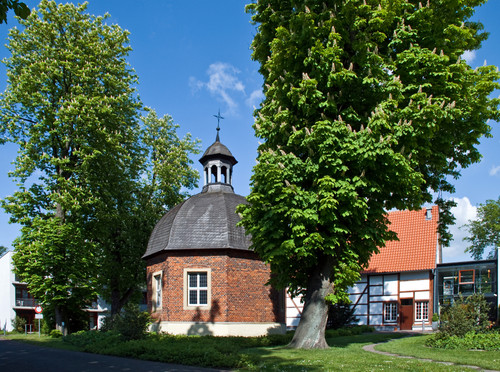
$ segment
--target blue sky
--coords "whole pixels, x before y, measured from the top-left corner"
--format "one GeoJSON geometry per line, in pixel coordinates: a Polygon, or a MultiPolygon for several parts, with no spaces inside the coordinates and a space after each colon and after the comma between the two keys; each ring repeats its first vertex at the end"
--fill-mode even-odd
{"type": "MultiPolygon", "coordinates": [[[[158,0],[89,0],[88,12],[96,15],[111,14],[108,22],[116,23],[130,32],[130,44],[133,50],[128,61],[139,77],[138,91],[144,105],[155,109],[159,115],[168,114],[179,124],[181,134],[188,132],[202,141],[202,150],[206,149],[215,139],[217,120],[212,116],[220,110],[225,119],[221,121],[221,141],[227,145],[239,163],[235,166],[233,184],[237,193],[246,196],[250,190],[249,183],[258,143],[251,126],[253,122],[253,108],[258,105],[262,97],[261,89],[262,79],[258,71],[258,64],[251,60],[250,44],[255,34],[255,27],[250,24],[250,16],[243,11],[248,0],[189,1],[158,0]]],[[[474,217],[476,206],[488,199],[496,199],[500,192],[500,125],[491,121],[493,138],[482,140],[480,149],[484,157],[481,162],[462,171],[462,177],[455,181],[456,193],[444,196],[457,199],[458,206],[454,211],[459,225],[474,217]]],[[[500,29],[497,24],[500,13],[500,0],[490,0],[487,4],[479,8],[474,19],[482,21],[490,36],[481,49],[465,56],[473,68],[484,63],[500,66],[500,29]]],[[[0,149],[0,198],[13,194],[16,185],[6,175],[13,168],[12,162],[15,158],[16,148],[12,145],[2,145],[0,149]]],[[[443,253],[445,263],[469,259],[464,253],[463,232],[456,227],[452,229],[455,239],[450,248],[444,248],[443,253]]],[[[0,209],[0,244],[10,248],[19,231],[19,227],[8,223],[8,216],[0,209]]],[[[17,25],[17,21],[9,14],[8,25],[0,24],[0,58],[8,57],[9,53],[4,46],[8,29],[17,25]]],[[[5,67],[0,67],[0,90],[4,91],[6,82],[5,67]]],[[[32,9],[39,1],[25,0],[32,9]]],[[[201,168],[196,156],[195,165],[200,172],[201,168]]],[[[192,192],[200,192],[200,187],[192,192]]]]}

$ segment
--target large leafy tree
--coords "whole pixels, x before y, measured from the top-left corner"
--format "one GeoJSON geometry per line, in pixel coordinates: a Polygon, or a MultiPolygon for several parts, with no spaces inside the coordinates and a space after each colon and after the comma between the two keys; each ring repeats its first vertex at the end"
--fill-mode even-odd
{"type": "Polygon", "coordinates": [[[58,5],[44,0],[24,24],[25,31],[13,30],[10,35],[11,58],[6,61],[9,85],[2,99],[2,129],[7,139],[18,144],[20,151],[13,176],[19,180],[20,190],[3,201],[3,206],[12,216],[12,220],[23,225],[21,237],[15,242],[16,253],[14,259],[17,271],[35,296],[54,309],[57,327],[69,319],[98,294],[110,302],[112,315],[118,313],[125,303],[145,285],[144,264],[141,258],[154,225],[165,211],[182,200],[187,190],[195,187],[198,176],[188,155],[199,152],[198,143],[189,134],[182,138],[177,135],[178,127],[168,115],[160,118],[151,109],[139,124],[137,112],[141,107],[133,88],[136,78],[126,61],[129,50],[127,33],[115,25],[109,26],[104,23],[105,18],[91,16],[85,13],[86,6],[58,5]]]}
{"type": "Polygon", "coordinates": [[[328,300],[338,299],[373,253],[388,240],[397,238],[388,225],[386,211],[393,209],[415,209],[432,200],[432,191],[454,191],[449,176],[458,177],[460,168],[478,161],[481,157],[476,147],[480,136],[489,135],[488,119],[499,119],[498,100],[488,98],[496,87],[499,74],[495,66],[485,66],[473,69],[460,58],[464,51],[478,48],[485,37],[481,24],[469,21],[475,7],[484,0],[358,0],[304,1],[259,0],[248,6],[258,27],[253,43],[253,58],[259,62],[264,81],[265,100],[256,112],[255,133],[262,139],[247,206],[241,207],[244,227],[252,234],[253,247],[271,266],[274,284],[305,295],[304,312],[290,346],[302,348],[327,348],[324,336],[328,300]]]}
{"type": "Polygon", "coordinates": [[[141,290],[145,288],[145,264],[142,259],[150,234],[158,220],[166,211],[180,202],[187,196],[186,191],[195,187],[199,176],[197,171],[191,167],[192,161],[189,157],[190,152],[194,154],[199,152],[198,140],[192,140],[189,134],[180,139],[177,133],[178,126],[168,114],[159,118],[154,110],[148,110],[148,115],[142,118],[143,124],[140,131],[138,140],[142,150],[140,161],[141,169],[139,178],[132,181],[109,175],[105,179],[109,184],[97,193],[102,206],[98,211],[91,230],[93,239],[101,250],[100,281],[100,294],[109,301],[111,316],[116,315],[132,296],[141,294],[141,290]]]}
{"type": "Polygon", "coordinates": [[[95,241],[87,233],[87,225],[96,215],[103,202],[98,198],[117,184],[129,186],[127,180],[135,177],[141,166],[136,160],[141,151],[136,142],[139,126],[137,110],[140,106],[133,87],[136,77],[125,60],[129,50],[127,32],[116,25],[106,25],[103,17],[95,17],[85,13],[86,5],[58,5],[53,1],[42,0],[38,8],[25,21],[20,20],[23,30],[15,28],[10,31],[8,48],[12,56],[4,61],[7,68],[7,88],[1,98],[1,129],[6,139],[19,145],[19,152],[12,175],[17,181],[20,189],[3,201],[3,206],[11,215],[11,220],[22,224],[21,237],[13,244],[16,250],[14,261],[17,272],[36,298],[53,305],[57,327],[61,328],[62,322],[68,319],[69,303],[74,308],[83,306],[84,302],[95,296],[97,270],[100,257],[95,241]]]}
{"type": "Polygon", "coordinates": [[[494,258],[495,250],[500,248],[500,197],[496,200],[487,200],[484,204],[480,204],[477,211],[477,218],[474,220],[469,222],[465,227],[469,234],[469,236],[463,239],[470,243],[470,246],[466,248],[466,252],[470,252],[474,259],[479,260],[482,258],[487,248],[492,248],[489,253],[488,258],[494,258]]]}

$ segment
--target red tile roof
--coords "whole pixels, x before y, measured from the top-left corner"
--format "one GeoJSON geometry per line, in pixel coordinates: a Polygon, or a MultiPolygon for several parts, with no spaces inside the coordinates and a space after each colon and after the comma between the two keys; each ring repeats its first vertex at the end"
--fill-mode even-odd
{"type": "Polygon", "coordinates": [[[437,206],[431,208],[432,215],[430,219],[426,219],[426,208],[418,211],[397,211],[388,213],[391,224],[389,228],[397,233],[399,241],[391,241],[387,242],[385,247],[381,248],[379,253],[372,256],[370,260],[368,268],[363,272],[368,273],[380,273],[409,271],[430,270],[436,268],[436,253],[438,245],[438,235],[437,231],[439,216],[439,210],[437,206]]]}

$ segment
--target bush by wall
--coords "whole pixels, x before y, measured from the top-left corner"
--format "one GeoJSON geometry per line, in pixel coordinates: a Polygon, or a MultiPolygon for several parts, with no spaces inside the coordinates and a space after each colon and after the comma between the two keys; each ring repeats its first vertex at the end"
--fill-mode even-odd
{"type": "Polygon", "coordinates": [[[468,332],[481,333],[486,332],[490,326],[489,313],[491,309],[491,305],[486,300],[483,294],[474,294],[464,299],[462,296],[456,299],[452,305],[444,308],[441,314],[441,323],[439,329],[439,331],[449,336],[453,336],[464,337],[468,332]]]}
{"type": "Polygon", "coordinates": [[[21,317],[17,316],[11,321],[11,324],[13,328],[14,331],[20,333],[24,333],[25,331],[25,326],[27,323],[25,319],[21,317]]]}
{"type": "Polygon", "coordinates": [[[463,336],[449,336],[443,333],[439,333],[429,338],[426,342],[426,346],[438,348],[449,349],[483,350],[494,351],[500,351],[500,333],[496,332],[481,333],[469,332],[463,336]]]}
{"type": "Polygon", "coordinates": [[[125,340],[132,340],[144,338],[147,332],[148,327],[151,323],[151,319],[149,313],[141,311],[137,304],[128,303],[124,308],[121,313],[117,314],[112,318],[106,318],[102,327],[102,331],[108,331],[110,330],[115,331],[123,336],[125,340]]]}

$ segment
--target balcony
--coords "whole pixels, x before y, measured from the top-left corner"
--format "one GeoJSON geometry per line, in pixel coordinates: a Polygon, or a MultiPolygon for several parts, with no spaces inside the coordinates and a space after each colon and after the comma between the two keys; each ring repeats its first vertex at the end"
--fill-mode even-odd
{"type": "Polygon", "coordinates": [[[36,299],[30,298],[16,298],[15,303],[15,307],[32,308],[33,308],[39,304],[39,303],[36,299]]]}

